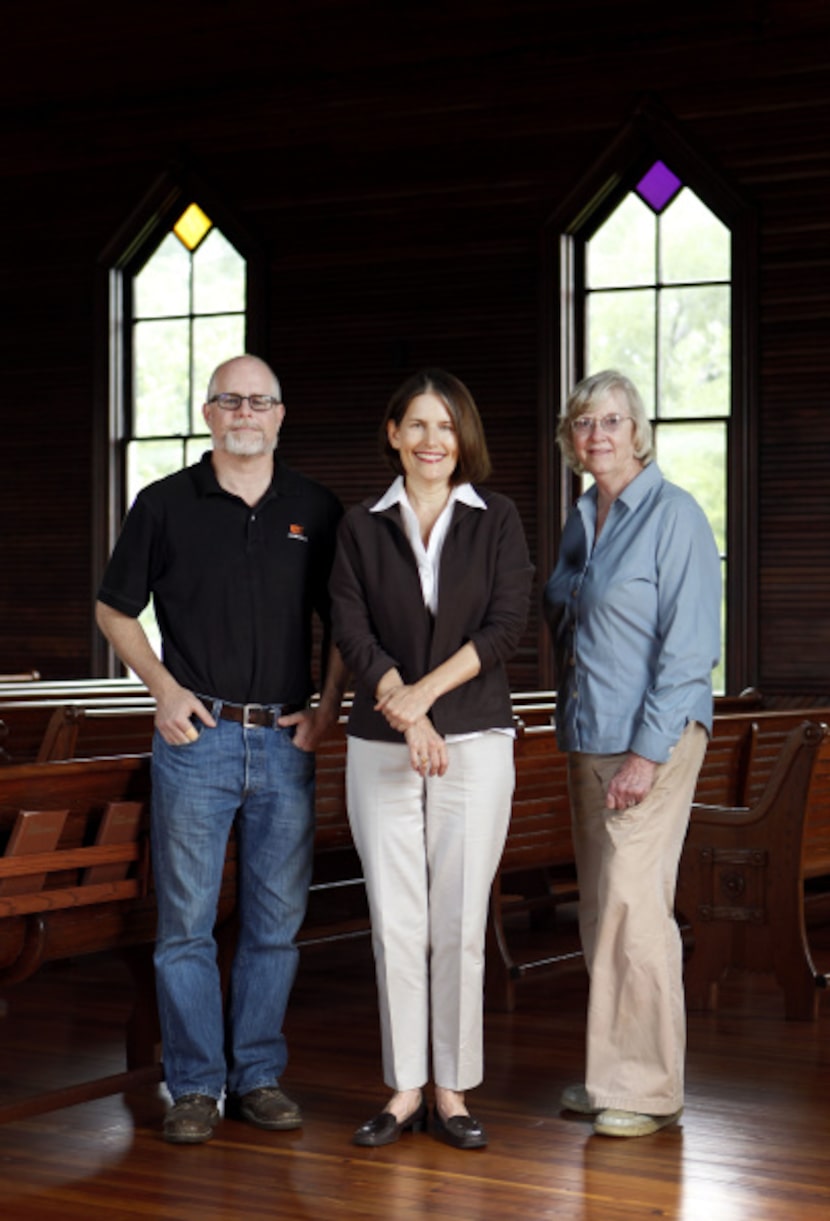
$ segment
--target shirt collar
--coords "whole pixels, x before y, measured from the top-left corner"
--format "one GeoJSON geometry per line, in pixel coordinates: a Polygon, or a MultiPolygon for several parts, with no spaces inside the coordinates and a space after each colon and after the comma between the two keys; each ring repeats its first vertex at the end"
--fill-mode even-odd
{"type": "MultiPolygon", "coordinates": [[[[615,499],[622,502],[629,511],[636,509],[649,493],[663,481],[663,476],[656,461],[652,460],[642,470],[618,495],[615,499]]],[[[598,497],[598,489],[595,482],[591,487],[580,499],[585,504],[589,504],[595,508],[598,497]]]]}
{"type": "MultiPolygon", "coordinates": [[[[227,494],[218,482],[212,463],[212,449],[202,453],[201,460],[191,468],[196,485],[201,495],[217,494],[222,495],[227,494]]],[[[293,494],[297,489],[295,476],[292,470],[286,466],[275,453],[273,460],[273,473],[271,482],[262,499],[263,501],[272,496],[293,494]]]]}
{"type": "MultiPolygon", "coordinates": [[[[404,477],[399,475],[375,504],[370,507],[370,512],[380,512],[400,503],[406,499],[404,477]]],[[[458,501],[472,508],[487,510],[486,503],[469,481],[452,487],[448,504],[458,501]]]]}
{"type": "Polygon", "coordinates": [[[627,508],[633,511],[645,498],[664,478],[656,462],[652,461],[645,466],[642,470],[623,490],[619,495],[618,499],[623,501],[627,508]]]}

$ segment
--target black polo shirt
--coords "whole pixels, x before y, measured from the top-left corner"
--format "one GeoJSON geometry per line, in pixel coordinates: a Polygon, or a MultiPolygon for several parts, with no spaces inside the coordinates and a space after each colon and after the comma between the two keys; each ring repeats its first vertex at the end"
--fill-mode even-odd
{"type": "Polygon", "coordinates": [[[149,485],[137,497],[110,558],[98,596],[102,602],[134,618],[140,615],[152,594],[161,633],[164,663],[179,683],[191,690],[236,703],[302,703],[311,693],[312,610],[318,613],[328,638],[330,614],[328,580],[342,508],[336,497],[322,486],[294,472],[276,458],[272,484],[255,508],[219,487],[208,452],[199,463],[149,485]]]}

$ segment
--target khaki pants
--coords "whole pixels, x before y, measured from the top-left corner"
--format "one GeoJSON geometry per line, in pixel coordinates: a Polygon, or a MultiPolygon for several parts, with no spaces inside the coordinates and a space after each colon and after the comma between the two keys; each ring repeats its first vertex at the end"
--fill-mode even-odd
{"type": "Polygon", "coordinates": [[[370,907],[380,1012],[384,1081],[397,1091],[427,1083],[430,1033],[435,1084],[462,1092],[479,1084],[483,1074],[483,952],[490,888],[504,846],[514,785],[513,738],[490,731],[478,737],[448,744],[449,768],[444,777],[420,778],[410,766],[407,746],[349,738],[347,761],[347,804],[353,837],[362,861],[370,907]]]}
{"type": "Polygon", "coordinates": [[[700,724],[689,723],[667,762],[658,767],[653,788],[644,801],[626,811],[612,811],[604,808],[606,789],[625,756],[572,753],[569,758],[569,784],[580,895],[580,930],[590,982],[586,1046],[586,1087],[594,1106],[670,1115],[684,1105],[685,1011],[682,978],[682,945],[674,913],[677,871],[697,778],[707,744],[706,731],[700,724]]]}

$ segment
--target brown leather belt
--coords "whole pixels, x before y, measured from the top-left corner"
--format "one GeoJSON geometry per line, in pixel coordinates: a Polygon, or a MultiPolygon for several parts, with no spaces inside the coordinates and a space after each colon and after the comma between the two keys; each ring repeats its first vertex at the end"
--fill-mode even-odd
{"type": "Polygon", "coordinates": [[[266,706],[255,704],[240,705],[218,701],[220,705],[218,711],[214,712],[215,703],[208,698],[200,697],[211,715],[249,727],[259,727],[280,728],[277,722],[279,718],[305,709],[306,705],[301,703],[290,703],[266,706]]]}

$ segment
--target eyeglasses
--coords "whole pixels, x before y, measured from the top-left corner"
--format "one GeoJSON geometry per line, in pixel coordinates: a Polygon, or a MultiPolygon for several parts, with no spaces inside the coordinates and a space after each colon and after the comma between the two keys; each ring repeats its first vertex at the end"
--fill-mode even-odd
{"type": "Polygon", "coordinates": [[[235,411],[239,409],[243,402],[247,400],[252,410],[256,412],[265,412],[277,406],[281,400],[273,396],[264,394],[242,395],[234,393],[221,393],[214,395],[208,402],[217,404],[224,411],[235,411]]]}
{"type": "Polygon", "coordinates": [[[607,434],[616,434],[624,422],[633,418],[613,413],[600,418],[596,417],[582,416],[571,421],[571,428],[575,435],[586,438],[592,434],[595,426],[599,426],[602,431],[607,434]]]}

